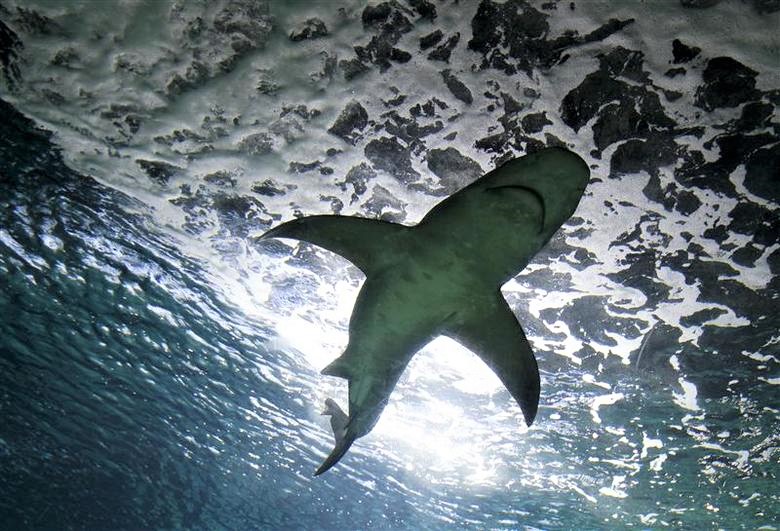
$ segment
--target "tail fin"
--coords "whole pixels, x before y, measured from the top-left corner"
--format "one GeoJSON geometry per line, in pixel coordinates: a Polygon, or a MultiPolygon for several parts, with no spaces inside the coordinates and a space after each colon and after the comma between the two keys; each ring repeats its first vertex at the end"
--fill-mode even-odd
{"type": "Polygon", "coordinates": [[[321,466],[315,471],[315,476],[322,474],[336,464],[347,451],[355,439],[354,435],[348,434],[347,425],[349,420],[348,416],[333,399],[327,398],[325,402],[325,408],[322,414],[331,416],[331,425],[335,440],[335,448],[321,466]]]}
{"type": "Polygon", "coordinates": [[[322,414],[331,416],[331,426],[336,443],[345,436],[347,424],[349,419],[348,417],[333,399],[327,398],[325,402],[325,408],[322,414]]]}
{"type": "Polygon", "coordinates": [[[334,449],[313,475],[317,476],[325,472],[335,465],[345,454],[355,440],[355,436],[346,430],[343,435],[337,441],[334,449]]]}

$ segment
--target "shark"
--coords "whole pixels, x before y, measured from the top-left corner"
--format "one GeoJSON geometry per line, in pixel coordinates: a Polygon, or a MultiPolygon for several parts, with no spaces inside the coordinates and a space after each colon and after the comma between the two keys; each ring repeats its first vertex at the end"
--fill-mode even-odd
{"type": "Polygon", "coordinates": [[[589,167],[581,157],[564,147],[548,147],[507,161],[434,206],[418,224],[412,226],[352,216],[316,215],[291,220],[269,230],[259,238],[287,238],[308,242],[341,255],[360,269],[366,276],[355,303],[349,322],[349,339],[345,351],[322,370],[322,374],[348,380],[348,414],[333,399],[327,399],[324,413],[330,416],[336,446],[314,474],[318,476],[337,464],[357,439],[369,433],[377,423],[397,383],[412,357],[434,338],[444,335],[456,340],[483,360],[495,373],[521,409],[526,424],[530,426],[536,417],[540,396],[540,377],[535,355],[519,322],[501,293],[501,286],[518,274],[575,212],[590,179],[589,167]]]}

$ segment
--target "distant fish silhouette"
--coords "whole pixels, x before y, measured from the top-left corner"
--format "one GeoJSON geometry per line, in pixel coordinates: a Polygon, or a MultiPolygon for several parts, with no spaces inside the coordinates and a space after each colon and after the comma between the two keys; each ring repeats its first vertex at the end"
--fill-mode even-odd
{"type": "Polygon", "coordinates": [[[519,273],[575,210],[589,180],[589,168],[579,156],[563,148],[548,148],[511,160],[439,203],[415,227],[362,218],[335,216],[310,216],[287,222],[265,233],[261,238],[290,238],[306,241],[344,256],[363,271],[367,277],[355,304],[349,326],[349,342],[345,352],[321,372],[349,380],[349,416],[328,398],[325,414],[330,414],[336,446],[314,475],[322,474],[339,461],[356,439],[367,434],[377,422],[397,382],[413,355],[438,335],[449,336],[474,352],[495,372],[521,408],[527,425],[533,423],[539,402],[540,380],[535,357],[522,329],[500,292],[500,286],[519,273]]]}

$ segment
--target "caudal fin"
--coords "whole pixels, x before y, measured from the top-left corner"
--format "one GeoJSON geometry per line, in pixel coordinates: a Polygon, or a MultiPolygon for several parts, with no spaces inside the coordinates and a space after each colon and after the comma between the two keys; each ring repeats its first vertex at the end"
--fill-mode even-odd
{"type": "Polygon", "coordinates": [[[348,416],[338,405],[333,399],[327,398],[325,402],[325,408],[322,414],[331,416],[331,426],[336,444],[345,436],[347,425],[349,420],[348,416]]]}
{"type": "Polygon", "coordinates": [[[342,437],[338,439],[334,449],[313,475],[317,476],[325,472],[335,465],[345,454],[355,440],[355,436],[347,431],[342,437]]]}

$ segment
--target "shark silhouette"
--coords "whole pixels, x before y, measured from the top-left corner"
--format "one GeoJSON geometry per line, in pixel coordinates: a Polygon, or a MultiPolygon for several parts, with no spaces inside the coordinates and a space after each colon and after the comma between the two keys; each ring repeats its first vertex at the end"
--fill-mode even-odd
{"type": "Polygon", "coordinates": [[[349,343],[344,353],[322,370],[322,374],[348,379],[348,416],[329,398],[324,413],[330,415],[336,446],[314,475],[322,474],[338,462],[356,439],[369,433],[377,422],[399,378],[414,354],[439,334],[451,337],[475,353],[496,373],[520,407],[529,427],[536,416],[540,391],[540,379],[535,357],[522,329],[500,291],[501,286],[522,270],[575,210],[589,181],[589,168],[579,156],[566,149],[553,147],[512,159],[436,205],[415,227],[362,218],[326,215],[299,218],[280,225],[260,238],[290,238],[313,243],[347,258],[365,273],[366,279],[358,295],[349,324],[349,343]]]}

